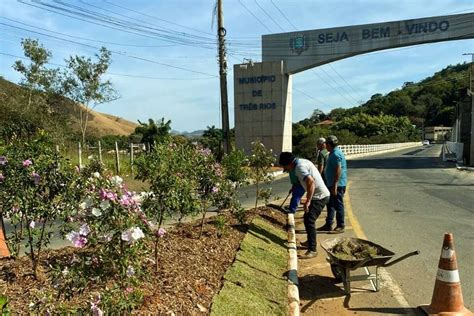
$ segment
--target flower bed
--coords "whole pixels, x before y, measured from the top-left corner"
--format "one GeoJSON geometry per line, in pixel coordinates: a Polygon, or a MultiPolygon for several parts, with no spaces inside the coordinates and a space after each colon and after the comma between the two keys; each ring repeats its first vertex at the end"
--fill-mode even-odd
{"type": "MultiPolygon", "coordinates": [[[[248,226],[239,224],[233,216],[226,214],[219,219],[215,218],[206,220],[202,237],[200,238],[200,223],[196,222],[178,225],[164,236],[158,245],[159,257],[158,271],[154,273],[154,242],[147,241],[145,247],[145,266],[141,267],[144,279],[133,288],[125,289],[123,295],[143,295],[127,302],[136,302],[141,305],[131,308],[139,313],[208,314],[214,295],[222,288],[223,276],[232,263],[248,226]],[[220,220],[226,222],[225,226],[219,225],[220,220]]],[[[87,250],[69,247],[63,249],[46,251],[39,261],[37,280],[30,275],[31,268],[26,256],[16,260],[0,259],[0,293],[4,293],[9,299],[9,308],[13,313],[24,314],[34,312],[81,312],[100,314],[102,305],[105,300],[113,300],[115,297],[98,297],[96,293],[102,292],[113,283],[114,275],[107,279],[98,279],[90,282],[86,290],[67,299],[56,290],[61,286],[55,283],[55,267],[58,262],[67,262],[76,256],[87,256],[87,250]]],[[[249,219],[262,215],[279,227],[283,227],[286,222],[286,216],[267,208],[261,208],[249,215],[249,219]]]]}

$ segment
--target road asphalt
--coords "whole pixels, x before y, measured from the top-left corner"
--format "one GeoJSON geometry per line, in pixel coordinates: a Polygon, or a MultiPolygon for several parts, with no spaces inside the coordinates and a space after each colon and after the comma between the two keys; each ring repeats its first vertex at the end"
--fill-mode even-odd
{"type": "MultiPolygon", "coordinates": [[[[408,314],[421,314],[417,307],[431,302],[444,233],[449,232],[453,233],[456,253],[464,299],[464,305],[472,310],[474,301],[473,293],[474,251],[473,245],[474,233],[474,173],[463,172],[456,169],[454,163],[443,163],[440,157],[441,145],[435,145],[401,150],[348,161],[348,172],[349,186],[345,197],[346,213],[346,230],[344,234],[336,235],[318,232],[318,257],[310,259],[300,259],[298,263],[299,286],[301,303],[301,313],[309,315],[343,315],[408,314]],[[367,239],[395,252],[395,259],[411,251],[419,250],[421,254],[409,258],[390,267],[379,269],[381,276],[381,288],[379,292],[372,292],[370,281],[353,282],[351,297],[344,294],[342,282],[337,284],[326,260],[327,254],[321,247],[321,241],[341,236],[367,239]]],[[[303,211],[298,211],[295,217],[296,223],[297,241],[306,241],[306,236],[302,221],[303,211]]],[[[317,227],[323,225],[326,214],[322,213],[317,222],[317,227]]],[[[301,247],[297,253],[302,254],[307,250],[301,247]]],[[[282,179],[276,182],[282,182],[288,179],[282,179]]],[[[355,273],[363,273],[362,269],[355,273]]]]}
{"type": "Polygon", "coordinates": [[[360,223],[367,238],[383,245],[397,254],[402,254],[415,250],[420,250],[421,254],[387,269],[400,286],[410,306],[430,303],[443,241],[444,232],[453,233],[456,254],[465,306],[472,310],[474,306],[474,255],[474,173],[456,170],[454,163],[443,163],[441,159],[441,144],[433,145],[349,161],[348,165],[350,184],[350,200],[353,211],[360,223]]]}

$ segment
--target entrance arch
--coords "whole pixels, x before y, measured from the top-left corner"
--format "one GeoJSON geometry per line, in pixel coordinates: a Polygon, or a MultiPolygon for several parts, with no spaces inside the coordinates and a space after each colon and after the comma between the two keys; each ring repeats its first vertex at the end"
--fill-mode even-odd
{"type": "Polygon", "coordinates": [[[275,154],[292,150],[292,75],[305,70],[335,61],[361,54],[387,49],[421,44],[474,38],[474,13],[431,17],[407,20],[303,31],[273,34],[262,36],[262,62],[234,65],[234,107],[236,146],[250,153],[251,142],[258,139],[267,147],[272,148],[275,154]]]}

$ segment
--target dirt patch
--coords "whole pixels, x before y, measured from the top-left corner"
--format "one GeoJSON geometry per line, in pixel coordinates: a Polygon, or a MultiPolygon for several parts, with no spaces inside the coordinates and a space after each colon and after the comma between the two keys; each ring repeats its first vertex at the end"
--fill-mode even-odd
{"type": "MultiPolygon", "coordinates": [[[[200,227],[198,222],[181,224],[170,230],[159,245],[159,270],[156,274],[153,270],[152,253],[153,246],[150,242],[149,249],[150,262],[145,269],[148,274],[145,281],[139,285],[144,295],[144,303],[136,312],[143,314],[176,314],[183,315],[208,314],[214,295],[219,292],[223,284],[223,277],[227,269],[234,261],[235,255],[248,228],[248,223],[240,226],[230,214],[225,214],[228,224],[224,233],[221,237],[217,237],[218,231],[211,218],[206,221],[203,237],[199,238],[200,227]]],[[[11,311],[15,314],[26,314],[30,313],[28,305],[32,302],[37,302],[43,293],[55,293],[54,287],[50,275],[53,263],[62,258],[69,257],[78,250],[71,247],[48,251],[41,260],[40,269],[40,277],[36,280],[30,276],[30,264],[27,258],[23,257],[16,260],[0,260],[0,293],[4,293],[10,300],[9,305],[11,311]]],[[[69,300],[54,298],[56,304],[61,304],[69,306],[76,306],[88,309],[90,305],[90,299],[94,292],[105,286],[105,282],[90,285],[87,290],[69,300]]],[[[283,229],[286,224],[286,215],[271,208],[261,208],[256,211],[249,211],[249,221],[256,216],[260,216],[276,226],[283,229]]]]}

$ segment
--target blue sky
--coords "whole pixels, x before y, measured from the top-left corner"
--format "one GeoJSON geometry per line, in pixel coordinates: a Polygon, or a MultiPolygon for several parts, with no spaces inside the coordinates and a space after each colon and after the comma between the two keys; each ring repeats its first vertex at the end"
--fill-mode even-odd
{"type": "MultiPolygon", "coordinates": [[[[121,96],[119,100],[99,106],[96,110],[119,116],[132,121],[165,118],[171,120],[173,130],[192,131],[213,125],[221,127],[218,69],[216,42],[216,27],[211,25],[214,0],[155,0],[89,0],[31,1],[1,0],[0,5],[0,75],[16,83],[22,79],[11,67],[17,56],[23,56],[20,44],[21,38],[37,38],[54,54],[51,63],[64,66],[64,59],[71,55],[93,56],[102,45],[112,51],[113,62],[108,76],[121,96]],[[95,25],[87,18],[69,12],[78,11],[87,14],[93,14],[114,23],[121,23],[112,29],[95,20],[95,25]],[[58,11],[50,6],[60,7],[70,11],[51,12],[58,11]],[[147,32],[130,29],[136,26],[147,32]]],[[[386,0],[382,1],[249,0],[224,0],[224,11],[229,53],[229,110],[231,126],[233,126],[233,64],[242,63],[244,58],[261,61],[261,35],[266,34],[294,31],[294,25],[299,31],[470,12],[474,12],[474,0],[386,0]]],[[[342,60],[294,75],[293,80],[293,122],[309,117],[316,107],[326,112],[337,107],[353,107],[376,93],[384,94],[402,85],[405,81],[418,81],[449,65],[471,60],[462,53],[474,52],[474,40],[462,40],[414,46],[362,55],[342,60]]]]}

